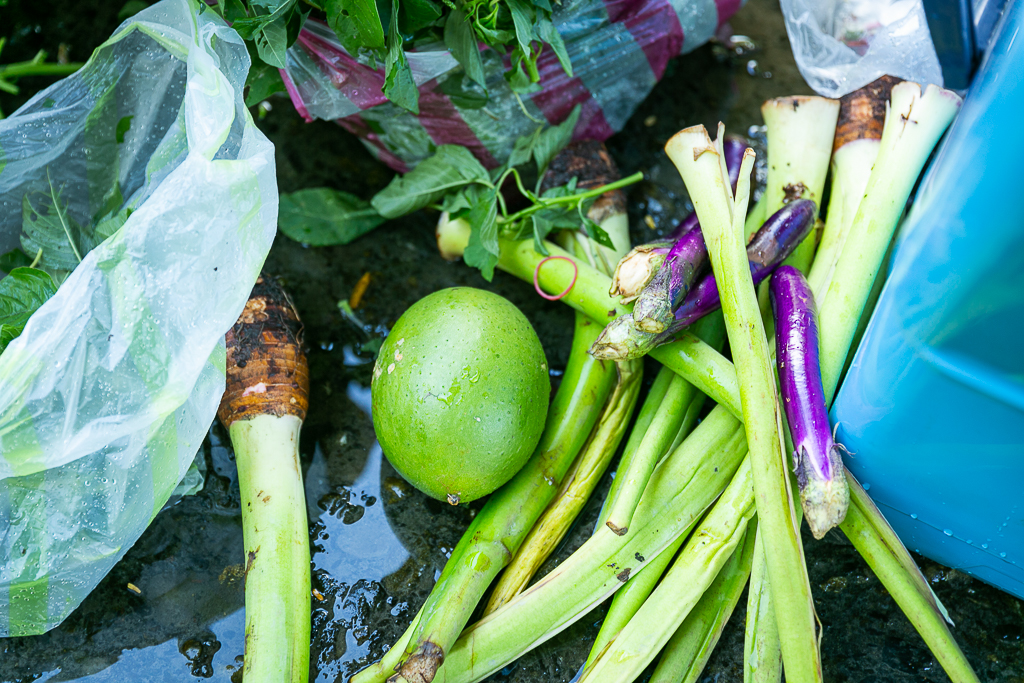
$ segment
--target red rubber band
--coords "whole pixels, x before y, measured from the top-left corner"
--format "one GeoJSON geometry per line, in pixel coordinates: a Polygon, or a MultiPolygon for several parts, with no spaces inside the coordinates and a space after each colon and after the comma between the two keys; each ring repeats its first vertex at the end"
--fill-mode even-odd
{"type": "Polygon", "coordinates": [[[566,296],[573,289],[578,277],[578,267],[574,260],[568,257],[559,255],[555,256],[549,256],[542,259],[536,266],[533,277],[533,282],[535,289],[540,296],[550,301],[556,301],[566,296]],[[558,295],[550,295],[546,293],[540,288],[539,281],[539,273],[542,265],[548,261],[556,259],[560,259],[568,262],[574,267],[574,275],[572,280],[568,287],[558,295]]]}

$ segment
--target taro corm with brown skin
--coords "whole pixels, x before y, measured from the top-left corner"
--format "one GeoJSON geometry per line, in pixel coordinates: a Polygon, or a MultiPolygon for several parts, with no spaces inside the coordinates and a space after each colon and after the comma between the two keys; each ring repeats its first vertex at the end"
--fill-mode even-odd
{"type": "Polygon", "coordinates": [[[245,650],[243,675],[248,683],[304,683],[308,680],[311,616],[309,532],[298,448],[300,430],[308,407],[309,377],[298,314],[284,290],[271,278],[260,276],[237,322],[226,335],[227,356],[226,389],[217,415],[230,433],[238,469],[245,554],[245,650]]]}

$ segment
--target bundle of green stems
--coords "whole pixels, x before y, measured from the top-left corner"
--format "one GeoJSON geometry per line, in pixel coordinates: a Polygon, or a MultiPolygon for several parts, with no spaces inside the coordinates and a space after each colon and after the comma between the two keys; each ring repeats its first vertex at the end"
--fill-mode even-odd
{"type": "MultiPolygon", "coordinates": [[[[354,681],[469,682],[481,680],[551,638],[612,596],[608,613],[578,680],[589,683],[629,683],[659,658],[651,681],[696,681],[749,581],[744,681],[781,681],[822,681],[819,637],[800,535],[801,506],[792,481],[789,432],[779,406],[770,310],[753,285],[744,245],[752,226],[793,198],[821,199],[831,161],[832,200],[820,243],[812,236],[792,254],[788,263],[808,273],[819,312],[821,370],[826,399],[831,400],[870,303],[880,269],[909,196],[928,157],[959,107],[959,97],[940,88],[892,81],[874,95],[885,100],[853,135],[837,100],[785,98],[765,104],[770,168],[764,199],[747,215],[753,150],[746,151],[734,197],[721,156],[722,125],[714,142],[701,125],[679,132],[665,147],[693,198],[723,307],[649,354],[662,365],[625,438],[639,392],[640,363],[603,364],[584,353],[602,327],[631,309],[610,296],[610,274],[575,237],[561,246],[544,243],[549,255],[563,257],[543,263],[532,241],[502,241],[499,268],[553,293],[569,290],[561,300],[576,310],[576,329],[569,364],[550,411],[547,428],[531,463],[488,501],[453,552],[433,592],[405,634],[380,661],[350,679],[354,681]],[[592,537],[551,572],[529,583],[579,513],[622,440],[626,443],[592,537]],[[466,626],[502,566],[506,566],[478,622],[466,626]],[[856,152],[839,153],[852,139],[858,142],[856,152]],[[731,359],[720,352],[728,339],[731,359]]],[[[854,544],[954,682],[978,680],[949,630],[951,621],[906,549],[849,471],[850,505],[838,528],[854,544]]],[[[620,256],[626,252],[624,207],[602,219],[620,256]]]]}

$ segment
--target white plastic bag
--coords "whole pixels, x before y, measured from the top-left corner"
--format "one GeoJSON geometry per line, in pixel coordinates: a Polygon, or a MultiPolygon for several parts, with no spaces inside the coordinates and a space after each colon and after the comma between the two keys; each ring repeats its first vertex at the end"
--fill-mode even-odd
{"type": "Polygon", "coordinates": [[[61,622],[137,540],[187,471],[212,422],[224,388],[224,335],[241,311],[268,252],[276,229],[278,203],[273,145],[256,129],[241,97],[250,59],[239,36],[197,0],[163,0],[126,21],[95,53],[83,69],[42,92],[0,125],[0,251],[16,247],[22,226],[22,199],[59,186],[69,216],[83,226],[130,209],[125,225],[88,254],[0,358],[0,636],[40,633],[61,622]]]}
{"type": "Polygon", "coordinates": [[[822,96],[837,98],[865,85],[886,74],[923,84],[931,83],[942,86],[943,78],[921,0],[781,0],[788,35],[799,70],[811,87],[822,96]]]}

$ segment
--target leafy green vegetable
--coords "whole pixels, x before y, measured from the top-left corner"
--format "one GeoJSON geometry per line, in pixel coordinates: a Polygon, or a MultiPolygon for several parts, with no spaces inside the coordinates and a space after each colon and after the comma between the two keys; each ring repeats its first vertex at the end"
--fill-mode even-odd
{"type": "Polygon", "coordinates": [[[473,228],[468,244],[463,257],[466,264],[480,269],[486,280],[491,281],[498,260],[499,246],[499,234],[497,222],[497,192],[494,188],[484,193],[479,202],[471,208],[467,216],[467,220],[473,228]]]}
{"type": "Polygon", "coordinates": [[[338,37],[344,47],[352,54],[357,54],[359,47],[382,50],[385,46],[385,37],[382,23],[374,0],[325,0],[324,9],[327,14],[328,24],[338,37]]]}
{"type": "Polygon", "coordinates": [[[22,247],[26,253],[35,253],[42,250],[40,262],[44,267],[68,271],[72,270],[82,261],[82,256],[92,248],[92,234],[74,221],[67,213],[67,202],[62,200],[63,188],[55,188],[48,175],[49,193],[37,193],[34,204],[28,193],[23,196],[22,206],[23,218],[23,234],[21,238],[22,247]]]}
{"type": "Polygon", "coordinates": [[[285,91],[285,85],[278,69],[269,65],[254,61],[246,80],[246,88],[245,103],[247,107],[255,106],[275,92],[285,91]]]}
{"type": "Polygon", "coordinates": [[[393,8],[387,40],[387,53],[385,59],[385,83],[382,91],[391,101],[415,114],[419,114],[418,98],[419,94],[403,49],[403,40],[398,27],[399,20],[398,13],[400,6],[399,0],[392,0],[393,8]]]}
{"type": "Polygon", "coordinates": [[[32,259],[20,249],[16,248],[0,256],[0,271],[7,273],[12,272],[15,268],[22,267],[29,267],[32,263],[32,259]]]}
{"type": "Polygon", "coordinates": [[[348,193],[326,188],[313,188],[280,195],[279,229],[291,239],[314,246],[326,246],[347,244],[376,227],[385,220],[368,202],[348,193]]]}
{"type": "Polygon", "coordinates": [[[0,280],[0,352],[6,349],[7,345],[22,332],[30,316],[46,301],[56,293],[57,286],[49,274],[39,269],[23,267],[13,269],[4,279],[0,280]]]}
{"type": "Polygon", "coordinates": [[[444,41],[453,56],[463,67],[467,76],[482,86],[486,86],[486,79],[483,66],[483,61],[477,43],[477,39],[466,13],[460,9],[454,9],[449,14],[444,26],[444,41]]]}
{"type": "Polygon", "coordinates": [[[490,175],[468,149],[457,145],[441,145],[433,156],[423,161],[412,171],[402,176],[396,176],[389,185],[372,199],[372,205],[384,218],[395,218],[437,202],[447,193],[473,183],[482,183],[491,187],[490,175]]]}

